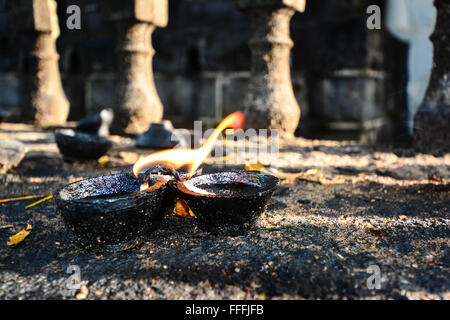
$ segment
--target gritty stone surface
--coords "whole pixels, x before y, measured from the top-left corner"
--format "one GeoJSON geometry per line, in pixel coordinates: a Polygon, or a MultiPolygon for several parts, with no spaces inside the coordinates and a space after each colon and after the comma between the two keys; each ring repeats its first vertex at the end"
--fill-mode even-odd
{"type": "Polygon", "coordinates": [[[9,169],[14,167],[18,165],[25,155],[26,149],[25,145],[21,142],[15,140],[7,139],[0,139],[0,174],[6,173],[9,169]]]}
{"type": "MultiPolygon", "coordinates": [[[[66,271],[70,265],[79,266],[81,274],[81,283],[87,288],[87,299],[300,299],[304,298],[407,299],[450,299],[450,228],[449,207],[450,155],[437,156],[418,154],[411,150],[374,149],[350,142],[318,141],[300,139],[281,142],[278,171],[283,172],[282,182],[254,229],[245,235],[233,237],[216,236],[200,231],[192,219],[185,219],[172,215],[166,216],[160,228],[150,235],[144,245],[125,252],[97,255],[79,248],[56,213],[53,199],[25,210],[32,200],[0,204],[0,225],[14,225],[0,230],[0,299],[74,299],[80,291],[70,292],[67,287],[69,275],[66,271]],[[381,270],[381,289],[367,288],[367,267],[376,264],[381,270]],[[33,227],[29,236],[15,248],[5,245],[8,238],[28,224],[33,227]]],[[[47,194],[71,181],[107,173],[130,170],[130,166],[110,167],[103,163],[71,164],[63,162],[52,141],[43,139],[45,132],[39,131],[35,134],[43,144],[28,155],[14,171],[0,176],[1,198],[35,194],[47,194]]],[[[2,130],[0,138],[24,136],[28,146],[33,145],[33,130],[27,127],[8,126],[9,130],[2,130]]],[[[122,142],[121,148],[109,152],[110,159],[119,158],[120,151],[138,155],[138,151],[129,147],[130,141],[117,139],[122,142]]],[[[224,166],[210,161],[202,167],[204,172],[224,170],[224,166]]],[[[118,159],[105,163],[120,163],[118,159]]],[[[236,164],[233,169],[243,167],[236,164]]]]}

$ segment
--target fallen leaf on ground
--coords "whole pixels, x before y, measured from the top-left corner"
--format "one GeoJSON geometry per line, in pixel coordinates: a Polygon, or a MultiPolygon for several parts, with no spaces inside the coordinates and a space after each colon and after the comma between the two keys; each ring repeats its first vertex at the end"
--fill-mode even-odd
{"type": "Polygon", "coordinates": [[[312,182],[316,182],[322,184],[326,184],[327,182],[326,175],[325,171],[317,169],[310,169],[305,172],[298,173],[297,179],[312,182]]]}
{"type": "Polygon", "coordinates": [[[1,227],[0,225],[0,229],[4,229],[11,228],[14,226],[12,225],[2,225],[1,227]]]}
{"type": "Polygon", "coordinates": [[[98,160],[98,167],[102,168],[106,166],[107,165],[109,161],[109,157],[105,155],[101,157],[98,160]]]}
{"type": "Polygon", "coordinates": [[[16,245],[20,243],[30,234],[30,230],[32,229],[31,225],[28,224],[26,229],[24,229],[20,231],[14,235],[10,237],[8,242],[7,243],[8,246],[12,246],[16,245]]]}
{"type": "Polygon", "coordinates": [[[245,164],[245,170],[250,171],[254,170],[255,171],[259,171],[267,173],[272,174],[273,172],[267,169],[262,163],[258,162],[257,163],[251,164],[245,164]]]}
{"type": "Polygon", "coordinates": [[[321,170],[314,168],[312,169],[308,169],[305,173],[305,174],[312,175],[316,175],[321,172],[319,171],[321,170]]]}
{"type": "Polygon", "coordinates": [[[298,177],[299,173],[285,173],[274,168],[267,168],[266,166],[259,162],[251,164],[246,162],[245,166],[245,170],[250,171],[258,171],[276,176],[277,177],[282,180],[290,179],[294,179],[298,177]]]}
{"type": "Polygon", "coordinates": [[[181,198],[177,198],[175,201],[175,203],[174,214],[180,217],[186,218],[190,218],[195,217],[195,215],[188,205],[186,201],[185,200],[181,198]]]}

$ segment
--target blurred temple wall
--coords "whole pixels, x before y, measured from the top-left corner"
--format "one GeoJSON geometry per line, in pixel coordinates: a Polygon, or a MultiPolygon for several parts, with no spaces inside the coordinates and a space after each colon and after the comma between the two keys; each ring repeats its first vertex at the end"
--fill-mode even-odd
{"type": "MultiPolygon", "coordinates": [[[[407,45],[390,35],[383,22],[381,30],[369,30],[366,25],[368,6],[377,4],[385,14],[385,0],[314,0],[307,1],[305,13],[295,13],[291,23],[290,35],[294,43],[291,53],[291,77],[295,95],[302,112],[297,134],[317,138],[356,139],[369,142],[392,141],[407,136],[407,98],[406,94],[407,72],[407,45]]],[[[169,0],[169,22],[167,27],[155,29],[152,38],[155,55],[153,61],[156,87],[164,108],[164,118],[172,121],[176,127],[191,127],[195,119],[202,119],[212,125],[231,112],[242,108],[250,76],[249,21],[232,0],[169,0]]],[[[58,12],[61,34],[57,41],[57,49],[60,56],[59,62],[64,89],[71,106],[69,120],[74,120],[112,105],[117,74],[116,33],[114,26],[104,15],[101,2],[93,0],[58,0],[58,12]],[[82,15],[81,30],[68,30],[66,26],[66,7],[75,3],[80,6],[82,15]]],[[[18,114],[22,93],[20,75],[27,68],[24,51],[26,47],[14,28],[9,13],[9,0],[0,0],[0,118],[12,121],[20,121],[18,114]]]]}

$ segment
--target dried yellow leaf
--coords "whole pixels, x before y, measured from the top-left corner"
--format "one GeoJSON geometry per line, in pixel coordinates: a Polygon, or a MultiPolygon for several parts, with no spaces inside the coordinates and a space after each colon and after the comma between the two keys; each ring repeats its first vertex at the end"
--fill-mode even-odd
{"type": "Polygon", "coordinates": [[[258,162],[256,163],[250,164],[246,163],[245,168],[247,171],[256,170],[254,171],[268,172],[268,171],[262,163],[258,162]]]}
{"type": "Polygon", "coordinates": [[[195,215],[188,205],[186,201],[185,200],[181,198],[177,198],[175,201],[175,203],[174,214],[180,217],[186,218],[190,218],[195,217],[195,215]]]}
{"type": "Polygon", "coordinates": [[[8,242],[7,243],[8,246],[12,246],[21,243],[29,234],[31,232],[24,229],[22,230],[16,234],[10,237],[8,242]]]}
{"type": "Polygon", "coordinates": [[[11,228],[14,226],[12,225],[2,225],[1,227],[0,225],[0,229],[4,229],[11,228]]]}
{"type": "Polygon", "coordinates": [[[263,172],[269,174],[275,175],[281,179],[282,177],[283,179],[285,175],[284,173],[272,168],[269,169],[265,167],[265,165],[260,162],[259,162],[252,164],[246,163],[245,166],[245,170],[250,171],[258,171],[263,172]]]}
{"type": "Polygon", "coordinates": [[[308,169],[305,173],[305,174],[310,175],[316,175],[322,172],[321,171],[321,170],[314,168],[312,169],[308,169]]]}
{"type": "Polygon", "coordinates": [[[100,157],[98,160],[98,166],[101,167],[105,167],[109,160],[109,157],[105,155],[105,156],[100,157]]]}
{"type": "Polygon", "coordinates": [[[313,168],[314,169],[310,169],[303,173],[298,173],[296,178],[302,180],[313,182],[316,182],[322,184],[327,184],[327,180],[325,171],[319,169],[313,168]]]}

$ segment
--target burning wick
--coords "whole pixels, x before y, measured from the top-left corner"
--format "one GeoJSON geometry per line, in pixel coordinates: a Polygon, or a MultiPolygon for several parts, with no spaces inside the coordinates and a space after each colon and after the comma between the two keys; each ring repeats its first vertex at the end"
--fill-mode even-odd
{"type": "MultiPolygon", "coordinates": [[[[220,123],[207,140],[203,146],[197,149],[184,149],[186,148],[164,150],[159,152],[154,153],[137,161],[133,167],[133,174],[137,177],[140,172],[149,167],[157,163],[166,166],[175,170],[180,168],[186,166],[188,170],[187,175],[188,179],[192,177],[198,168],[210,153],[216,140],[222,132],[224,130],[228,128],[237,129],[243,129],[245,122],[244,115],[240,110],[229,115],[220,123]]],[[[141,190],[146,189],[141,186],[141,190]]]]}
{"type": "Polygon", "coordinates": [[[148,188],[149,187],[149,183],[147,182],[143,182],[145,183],[141,184],[140,189],[140,191],[142,191],[148,188]]]}

